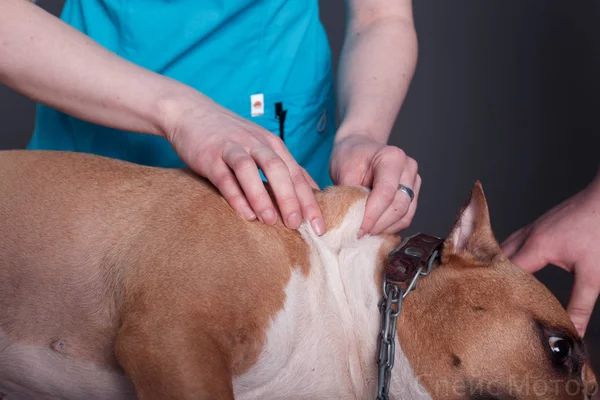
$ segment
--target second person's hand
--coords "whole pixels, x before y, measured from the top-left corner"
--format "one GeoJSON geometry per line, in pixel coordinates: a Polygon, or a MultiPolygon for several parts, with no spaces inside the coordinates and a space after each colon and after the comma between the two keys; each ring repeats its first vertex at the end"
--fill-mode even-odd
{"type": "Polygon", "coordinates": [[[567,310],[579,333],[583,336],[585,332],[600,292],[600,268],[598,262],[600,251],[598,244],[600,237],[600,171],[595,180],[583,190],[550,210],[531,224],[515,232],[506,239],[502,245],[504,252],[517,265],[532,273],[537,271],[549,264],[555,265],[575,274],[571,296],[567,310]]]}
{"type": "Polygon", "coordinates": [[[181,109],[165,130],[165,135],[181,158],[192,170],[210,180],[218,189],[231,206],[245,218],[251,220],[256,218],[267,224],[274,224],[277,220],[277,211],[259,174],[259,168],[263,172],[270,184],[284,223],[289,229],[297,229],[304,220],[308,220],[316,233],[322,235],[325,229],[323,218],[313,190],[319,187],[303,168],[297,163],[280,138],[260,126],[245,119],[206,98],[199,98],[193,106],[181,109]]]}

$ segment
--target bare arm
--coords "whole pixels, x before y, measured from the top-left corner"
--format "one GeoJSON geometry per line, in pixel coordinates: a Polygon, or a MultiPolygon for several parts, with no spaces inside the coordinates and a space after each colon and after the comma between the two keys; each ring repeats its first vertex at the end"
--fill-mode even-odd
{"type": "Polygon", "coordinates": [[[119,129],[165,136],[167,113],[174,111],[168,109],[168,96],[188,96],[196,101],[209,101],[180,83],[163,77],[133,64],[107,50],[88,37],[31,3],[21,0],[3,0],[0,4],[0,82],[29,97],[79,118],[95,123],[119,129]]]}
{"type": "Polygon", "coordinates": [[[415,70],[417,57],[417,41],[413,21],[411,0],[347,0],[348,18],[345,40],[341,56],[338,80],[338,96],[341,124],[336,136],[330,171],[335,183],[367,186],[373,188],[367,202],[361,233],[377,233],[384,232],[395,233],[409,226],[415,213],[421,181],[416,161],[408,156],[398,147],[386,145],[395,120],[406,95],[415,70]],[[401,183],[414,191],[414,201],[405,193],[397,190],[401,183]]]}
{"type": "Polygon", "coordinates": [[[397,115],[406,95],[415,70],[417,58],[417,40],[413,22],[411,0],[346,0],[348,4],[348,20],[345,40],[341,56],[338,80],[338,89],[339,109],[342,122],[337,136],[338,140],[352,134],[366,134],[382,143],[386,143],[397,115]]]}
{"type": "Polygon", "coordinates": [[[309,220],[317,234],[323,234],[324,224],[319,207],[311,187],[312,181],[306,172],[299,166],[280,139],[263,128],[232,113],[190,87],[135,65],[105,49],[85,35],[29,2],[24,0],[0,0],[0,82],[29,97],[83,120],[114,128],[166,137],[186,164],[199,174],[209,179],[220,191],[232,207],[248,220],[257,218],[269,225],[277,221],[277,213],[257,170],[261,167],[270,182],[284,223],[295,230],[304,219],[309,220]]]}

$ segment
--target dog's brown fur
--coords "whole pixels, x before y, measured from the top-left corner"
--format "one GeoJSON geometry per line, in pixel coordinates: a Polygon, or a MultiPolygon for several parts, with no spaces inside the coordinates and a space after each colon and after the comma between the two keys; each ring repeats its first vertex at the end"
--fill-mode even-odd
{"type": "MultiPolygon", "coordinates": [[[[309,248],[300,235],[279,224],[272,226],[242,220],[212,187],[189,172],[145,167],[83,154],[17,151],[0,153],[0,283],[0,327],[13,342],[51,347],[65,356],[88,361],[113,369],[120,365],[133,382],[139,399],[233,399],[232,377],[246,372],[256,361],[262,349],[271,318],[284,307],[284,289],[294,269],[300,268],[306,277],[310,275],[309,248]]],[[[399,322],[399,341],[414,371],[435,400],[470,398],[439,389],[440,381],[466,392],[481,383],[507,394],[510,378],[522,385],[524,376],[543,381],[575,379],[592,391],[596,379],[582,357],[575,357],[567,375],[552,366],[544,349],[543,329],[558,329],[579,348],[581,343],[563,308],[536,280],[510,263],[501,253],[492,233],[482,188],[476,186],[471,203],[475,226],[460,240],[447,239],[441,267],[420,282],[417,290],[407,297],[399,322]],[[582,377],[571,376],[583,368],[582,377]]],[[[339,225],[351,206],[367,195],[362,189],[337,187],[317,195],[329,231],[339,225]]],[[[400,238],[387,235],[380,250],[379,264],[400,238]]],[[[563,391],[552,397],[519,396],[524,399],[570,399],[563,391]]],[[[376,268],[375,281],[381,281],[381,268],[376,268]]],[[[492,399],[476,393],[471,399],[492,399]]]]}
{"type": "Polygon", "coordinates": [[[14,152],[0,156],[0,180],[4,194],[0,198],[0,265],[0,282],[18,279],[23,273],[11,274],[16,269],[30,269],[29,274],[40,278],[27,282],[13,282],[13,292],[0,294],[0,322],[13,341],[49,345],[59,337],[65,354],[115,368],[119,361],[139,390],[139,398],[203,398],[199,393],[217,393],[232,398],[231,377],[243,372],[254,363],[262,347],[269,320],[283,306],[285,285],[294,266],[308,270],[306,245],[297,233],[278,225],[271,227],[245,221],[234,212],[212,187],[191,174],[176,170],[159,170],[81,154],[52,155],[32,152],[14,152]],[[29,304],[28,293],[36,293],[43,303],[29,304]],[[77,277],[65,265],[74,265],[83,272],[77,277]],[[265,254],[258,243],[270,243],[270,251],[265,254]],[[202,359],[189,358],[190,351],[202,359]],[[252,264],[253,269],[239,267],[252,264]],[[211,259],[209,264],[198,261],[211,259]]]}
{"type": "Polygon", "coordinates": [[[457,221],[444,245],[441,268],[434,270],[428,278],[419,283],[418,289],[406,299],[405,310],[400,316],[399,329],[399,340],[416,374],[434,399],[490,398],[490,392],[496,393],[498,399],[581,399],[584,392],[591,393],[595,392],[596,381],[582,353],[583,345],[574,327],[557,299],[531,275],[511,263],[503,254],[492,232],[487,205],[481,185],[477,183],[468,204],[461,210],[457,221]],[[545,331],[552,332],[572,342],[575,352],[569,366],[553,366],[544,347],[548,340],[547,336],[537,340],[545,331]],[[463,227],[468,207],[472,227],[463,227]],[[539,388],[541,384],[545,385],[545,391],[539,388]]]}

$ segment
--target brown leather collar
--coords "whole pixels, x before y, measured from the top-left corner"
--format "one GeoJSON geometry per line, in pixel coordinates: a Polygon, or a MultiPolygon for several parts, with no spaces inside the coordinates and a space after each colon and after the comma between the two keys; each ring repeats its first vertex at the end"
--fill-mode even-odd
{"type": "Polygon", "coordinates": [[[444,241],[438,237],[420,233],[413,236],[405,238],[402,243],[389,254],[384,269],[384,277],[388,282],[392,282],[405,287],[410,283],[420,270],[426,272],[432,257],[436,257],[440,254],[444,241]]]}

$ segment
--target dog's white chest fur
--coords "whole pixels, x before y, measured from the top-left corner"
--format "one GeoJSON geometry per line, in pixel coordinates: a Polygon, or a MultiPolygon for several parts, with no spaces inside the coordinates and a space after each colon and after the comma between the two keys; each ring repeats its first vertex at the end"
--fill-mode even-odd
{"type": "MultiPolygon", "coordinates": [[[[286,290],[287,297],[284,307],[272,322],[267,334],[266,345],[257,363],[245,374],[233,381],[236,399],[246,400],[261,399],[372,399],[376,397],[377,383],[376,350],[381,317],[378,311],[379,292],[374,279],[375,265],[382,240],[377,237],[367,237],[357,241],[356,234],[363,219],[364,201],[352,207],[339,227],[318,238],[307,225],[300,229],[311,250],[311,268],[308,276],[303,275],[299,268],[294,272],[286,290]]],[[[417,400],[430,398],[414,377],[407,361],[397,345],[395,366],[390,394],[392,399],[406,399],[417,400]]]]}
{"type": "MultiPolygon", "coordinates": [[[[243,375],[233,380],[237,400],[270,399],[374,399],[377,388],[376,351],[380,320],[378,309],[379,293],[375,277],[375,266],[382,239],[369,236],[358,241],[356,235],[363,216],[364,201],[352,207],[338,228],[318,238],[307,225],[302,227],[302,233],[310,248],[310,272],[305,276],[299,268],[295,270],[285,290],[287,297],[283,308],[273,320],[267,334],[266,344],[256,364],[243,375]]],[[[93,364],[70,358],[46,347],[14,343],[0,329],[0,394],[5,393],[7,400],[51,399],[132,400],[136,397],[130,381],[120,373],[103,369],[93,364]]],[[[407,362],[398,345],[390,395],[392,399],[426,400],[430,398],[415,379],[407,362]]]]}

